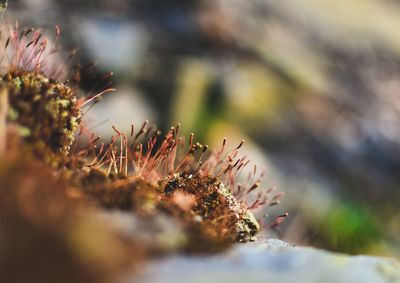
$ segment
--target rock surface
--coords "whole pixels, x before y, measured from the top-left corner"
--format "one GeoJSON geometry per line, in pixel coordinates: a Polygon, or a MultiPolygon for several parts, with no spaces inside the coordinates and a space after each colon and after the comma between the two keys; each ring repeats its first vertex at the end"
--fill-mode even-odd
{"type": "Polygon", "coordinates": [[[187,283],[214,282],[226,282],[233,283],[237,282],[258,283],[275,282],[286,283],[290,282],[303,283],[335,283],[361,283],[393,283],[400,282],[400,263],[393,259],[365,256],[351,256],[331,253],[326,251],[304,247],[293,247],[283,242],[276,240],[270,240],[263,244],[251,244],[241,245],[225,255],[210,257],[190,257],[178,256],[149,264],[137,277],[130,278],[127,282],[168,283],[183,282],[187,283]]]}

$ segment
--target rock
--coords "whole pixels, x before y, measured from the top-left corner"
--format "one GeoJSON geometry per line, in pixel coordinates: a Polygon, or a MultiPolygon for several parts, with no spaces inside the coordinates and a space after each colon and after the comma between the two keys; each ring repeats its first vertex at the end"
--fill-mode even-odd
{"type": "Polygon", "coordinates": [[[391,283],[400,282],[400,263],[393,259],[389,259],[369,256],[350,256],[342,254],[337,254],[313,248],[303,247],[295,247],[278,240],[269,240],[265,243],[260,245],[259,243],[239,245],[227,254],[211,257],[199,257],[177,256],[151,263],[138,276],[129,278],[126,282],[166,283],[181,282],[189,283],[206,282],[228,282],[232,283],[236,282],[259,283],[273,282],[286,283],[290,282],[303,283],[340,283],[357,283],[361,282],[366,283],[391,283]]]}

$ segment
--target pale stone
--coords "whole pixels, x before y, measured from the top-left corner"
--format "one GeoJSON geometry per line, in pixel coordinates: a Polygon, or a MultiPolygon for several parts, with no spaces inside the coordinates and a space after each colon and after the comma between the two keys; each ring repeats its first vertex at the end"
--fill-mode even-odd
{"type": "Polygon", "coordinates": [[[295,247],[278,240],[269,240],[265,243],[247,244],[240,245],[225,255],[206,257],[192,257],[178,256],[150,263],[139,276],[133,277],[125,282],[132,282],[159,283],[173,283],[177,282],[194,283],[206,282],[211,283],[230,282],[263,283],[272,282],[287,283],[291,282],[302,283],[393,283],[400,282],[400,263],[393,259],[365,256],[351,256],[333,253],[313,248],[301,247],[295,247]]]}

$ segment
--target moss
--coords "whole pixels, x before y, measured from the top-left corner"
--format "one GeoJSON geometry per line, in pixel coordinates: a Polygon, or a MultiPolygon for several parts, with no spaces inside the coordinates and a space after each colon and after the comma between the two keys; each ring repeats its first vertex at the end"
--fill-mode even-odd
{"type": "MultiPolygon", "coordinates": [[[[244,143],[225,154],[225,138],[220,151],[208,154],[208,146],[193,141],[194,135],[190,135],[188,148],[179,133],[180,124],[171,129],[161,141],[159,131],[151,132],[146,121],[135,135],[133,125],[130,137],[113,128],[116,134],[108,145],[97,146],[98,137],[90,136],[88,148],[74,143],[76,133],[80,126],[81,108],[106,92],[106,90],[90,98],[77,101],[75,89],[54,79],[58,73],[56,66],[48,67],[46,59],[41,59],[42,46],[46,46],[47,40],[40,41],[42,33],[30,29],[22,33],[14,32],[11,38],[13,57],[6,73],[0,76],[0,87],[5,90],[2,98],[7,98],[7,103],[2,111],[2,136],[7,138],[1,152],[5,158],[0,160],[0,217],[0,225],[5,224],[6,237],[0,239],[0,244],[8,245],[7,254],[11,256],[16,252],[16,257],[26,258],[20,244],[26,245],[30,258],[23,266],[33,266],[32,275],[35,279],[44,278],[43,274],[35,273],[39,263],[33,261],[38,253],[43,257],[43,262],[55,271],[59,267],[63,272],[48,276],[58,282],[57,275],[65,281],[81,282],[104,281],[132,263],[138,261],[152,253],[177,251],[202,252],[217,252],[225,249],[234,243],[251,241],[260,229],[259,224],[244,202],[239,199],[240,186],[235,183],[239,170],[249,164],[246,158],[236,159],[237,151],[244,143]],[[180,233],[165,233],[172,236],[168,239],[147,245],[136,238],[141,232],[164,235],[155,222],[156,219],[165,219],[171,229],[180,233]],[[112,209],[132,213],[122,230],[117,224],[106,221],[112,209]],[[33,240],[14,237],[13,234],[34,235],[33,240]],[[143,226],[133,226],[134,218],[147,223],[143,226]],[[60,262],[66,266],[60,268],[55,258],[57,254],[63,258],[60,262]],[[80,151],[70,151],[72,144],[80,151]],[[126,231],[133,227],[136,233],[126,231]],[[139,141],[148,138],[143,144],[139,141]]],[[[258,187],[259,181],[248,186],[244,193],[248,194],[258,187]]],[[[267,197],[259,193],[255,204],[266,203],[267,197]]],[[[18,268],[15,260],[10,268],[18,268]]],[[[8,265],[0,262],[0,268],[8,265]]],[[[119,217],[127,213],[116,213],[119,217]]]]}
{"type": "Polygon", "coordinates": [[[0,20],[1,20],[6,10],[8,5],[8,1],[6,0],[1,0],[0,3],[0,20]]]}
{"type": "MultiPolygon", "coordinates": [[[[178,137],[179,125],[169,131],[162,141],[156,141],[161,134],[149,134],[150,138],[147,144],[147,149],[143,150],[144,145],[136,142],[138,136],[148,131],[145,123],[135,136],[133,129],[129,138],[114,127],[116,134],[109,145],[99,147],[99,151],[88,149],[87,154],[93,161],[88,165],[73,171],[76,176],[71,179],[80,180],[77,185],[96,203],[106,209],[129,211],[138,216],[166,215],[183,227],[188,240],[181,249],[186,251],[205,252],[220,251],[237,242],[242,243],[255,240],[255,236],[260,230],[260,226],[250,209],[255,209],[276,204],[282,195],[278,193],[271,198],[266,195],[273,190],[254,191],[260,186],[260,180],[255,178],[256,168],[252,171],[253,176],[244,187],[234,182],[238,173],[249,161],[245,158],[236,160],[232,158],[224,157],[225,139],[220,151],[206,155],[207,147],[193,141],[193,134],[189,140],[189,148],[183,149],[183,137],[178,137]],[[253,201],[250,207],[242,200],[255,192],[256,194],[250,197],[253,201]],[[161,143],[159,148],[154,148],[157,142],[161,143]],[[184,152],[180,156],[177,152],[184,152]]],[[[230,154],[235,157],[243,143],[242,141],[230,154]]],[[[287,216],[281,216],[274,225],[278,224],[287,216]]],[[[96,148],[96,144],[91,144],[90,148],[96,148]]]]}
{"type": "Polygon", "coordinates": [[[107,175],[104,170],[91,168],[83,177],[81,186],[87,195],[103,208],[117,210],[130,211],[137,215],[148,216],[159,214],[165,214],[182,224],[186,232],[188,240],[181,249],[191,251],[202,252],[217,251],[225,248],[236,242],[245,242],[253,240],[255,235],[259,232],[260,226],[251,212],[229,192],[218,178],[210,176],[203,176],[198,173],[182,173],[167,177],[156,185],[137,177],[116,177],[107,175]]]}
{"type": "MultiPolygon", "coordinates": [[[[245,157],[237,159],[238,151],[243,146],[243,141],[233,150],[225,152],[226,138],[218,152],[208,152],[208,146],[194,141],[194,134],[190,135],[188,146],[179,134],[180,124],[173,128],[160,140],[161,132],[149,130],[147,121],[135,135],[133,126],[129,137],[114,127],[116,135],[112,137],[110,144],[98,146],[98,138],[91,134],[87,148],[75,143],[79,151],[71,151],[81,121],[81,108],[103,94],[106,90],[88,99],[77,101],[75,89],[52,78],[57,74],[56,68],[46,73],[35,52],[27,50],[30,43],[37,52],[41,33],[32,36],[34,41],[28,40],[30,30],[20,34],[29,44],[14,43],[23,50],[14,49],[14,59],[7,72],[0,77],[0,86],[7,90],[7,112],[6,132],[13,132],[13,137],[7,135],[7,143],[12,149],[5,152],[6,159],[17,159],[0,163],[0,191],[4,196],[0,202],[0,209],[14,213],[26,222],[27,234],[44,233],[73,268],[83,264],[85,268],[84,276],[92,276],[93,266],[99,266],[107,275],[112,273],[127,262],[139,259],[126,251],[145,253],[171,252],[166,246],[171,246],[173,251],[198,252],[216,252],[226,249],[234,243],[252,241],[261,228],[258,222],[240,197],[250,195],[259,185],[255,167],[249,182],[243,189],[236,183],[240,168],[244,168],[249,162],[245,157]],[[162,235],[154,219],[166,219],[165,223],[179,232],[166,241],[153,242],[151,246],[135,241],[138,234],[152,233],[162,235]],[[105,215],[110,216],[114,210],[132,213],[123,229],[98,220],[105,215]],[[135,233],[126,233],[135,218],[147,223],[143,226],[134,226],[135,233]],[[20,53],[30,58],[25,65],[19,64],[20,53]]],[[[258,208],[268,202],[267,192],[259,192],[250,209],[258,208]]],[[[71,271],[73,276],[81,271],[71,271]]],[[[116,213],[119,217],[127,213],[116,213]]]]}
{"type": "MultiPolygon", "coordinates": [[[[216,178],[211,176],[202,176],[198,174],[182,173],[184,174],[178,174],[159,183],[163,194],[163,199],[160,205],[163,209],[176,216],[183,218],[189,228],[189,233],[193,235],[198,235],[200,228],[204,230],[200,233],[205,241],[213,244],[207,248],[218,249],[217,245],[224,245],[236,242],[246,242],[252,240],[259,231],[260,227],[253,214],[228,191],[225,187],[223,183],[216,178]],[[193,195],[195,200],[190,208],[182,209],[175,205],[173,195],[178,192],[193,195]]],[[[198,243],[197,239],[192,242],[193,246],[188,248],[194,248],[198,243]]]]}
{"type": "Polygon", "coordinates": [[[74,90],[67,86],[38,73],[19,71],[10,71],[1,77],[1,83],[8,88],[9,94],[10,107],[8,117],[10,121],[16,123],[20,129],[25,141],[32,145],[39,151],[44,151],[49,150],[53,153],[67,153],[74,140],[74,136],[79,127],[81,112],[77,105],[77,101],[74,90]]]}

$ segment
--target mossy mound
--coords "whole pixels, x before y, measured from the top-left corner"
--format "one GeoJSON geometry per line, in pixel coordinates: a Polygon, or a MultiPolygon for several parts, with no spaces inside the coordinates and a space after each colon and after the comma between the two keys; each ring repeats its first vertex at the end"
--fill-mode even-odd
{"type": "Polygon", "coordinates": [[[139,178],[120,178],[109,177],[100,169],[92,169],[82,178],[83,182],[80,186],[85,188],[85,192],[98,204],[107,209],[130,211],[137,215],[152,216],[150,215],[165,214],[179,222],[184,228],[188,241],[182,246],[182,250],[200,252],[212,252],[224,249],[236,242],[245,242],[252,241],[260,229],[260,225],[250,211],[229,192],[218,178],[196,174],[182,173],[167,177],[157,184],[151,184],[139,178]]]}
{"type": "Polygon", "coordinates": [[[193,245],[188,248],[198,250],[218,249],[219,246],[224,246],[229,245],[235,242],[246,242],[254,240],[254,236],[259,232],[260,228],[259,224],[253,215],[244,204],[237,200],[218,178],[211,176],[202,176],[198,173],[193,174],[187,173],[183,173],[172,176],[159,184],[163,194],[161,204],[161,208],[178,217],[184,219],[189,229],[188,233],[193,237],[193,245]],[[202,243],[201,247],[198,243],[202,243]]]}
{"type": "Polygon", "coordinates": [[[10,107],[8,113],[8,119],[18,125],[19,131],[25,142],[34,145],[35,149],[41,151],[49,149],[54,153],[67,153],[74,140],[74,135],[78,129],[81,116],[81,112],[77,104],[77,100],[73,89],[61,83],[34,72],[10,71],[1,77],[1,84],[5,85],[8,90],[10,107]]]}

